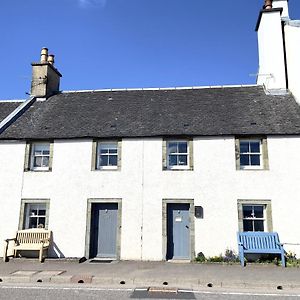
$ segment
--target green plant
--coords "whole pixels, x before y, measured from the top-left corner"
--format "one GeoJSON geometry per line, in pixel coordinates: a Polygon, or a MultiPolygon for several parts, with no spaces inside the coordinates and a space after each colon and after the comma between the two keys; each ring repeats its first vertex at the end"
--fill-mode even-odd
{"type": "Polygon", "coordinates": [[[224,262],[224,256],[223,258],[222,254],[221,254],[218,256],[209,257],[208,260],[210,262],[224,262]]]}
{"type": "Polygon", "coordinates": [[[239,258],[236,252],[233,250],[227,248],[225,251],[224,260],[226,262],[239,262],[239,258]]]}
{"type": "Polygon", "coordinates": [[[199,262],[205,262],[206,260],[206,258],[204,254],[202,253],[204,252],[200,252],[197,254],[196,261],[199,262]]]}
{"type": "Polygon", "coordinates": [[[206,258],[204,254],[201,252],[198,253],[196,259],[194,259],[198,262],[213,262],[211,263],[219,262],[232,263],[239,262],[239,260],[238,256],[235,251],[230,249],[226,249],[224,255],[222,253],[216,256],[214,256],[206,258]]]}
{"type": "Polygon", "coordinates": [[[286,265],[289,267],[295,267],[299,268],[300,266],[300,259],[297,259],[296,254],[290,251],[286,253],[286,265]]]}

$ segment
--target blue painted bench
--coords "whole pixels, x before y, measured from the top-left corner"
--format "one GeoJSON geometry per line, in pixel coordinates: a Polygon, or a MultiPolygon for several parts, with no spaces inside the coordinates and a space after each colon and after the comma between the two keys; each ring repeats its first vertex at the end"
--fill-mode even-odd
{"type": "Polygon", "coordinates": [[[237,235],[240,261],[242,266],[245,266],[245,259],[244,254],[281,254],[281,258],[282,266],[285,267],[285,252],[282,245],[279,240],[278,233],[274,232],[238,232],[237,235]]]}

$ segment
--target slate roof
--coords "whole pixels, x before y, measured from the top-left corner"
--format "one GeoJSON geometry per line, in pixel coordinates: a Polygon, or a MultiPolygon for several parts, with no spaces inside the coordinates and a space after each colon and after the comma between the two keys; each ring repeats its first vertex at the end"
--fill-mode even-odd
{"type": "Polygon", "coordinates": [[[262,86],[250,86],[248,87],[232,87],[193,89],[105,91],[72,92],[55,95],[42,102],[37,101],[16,121],[0,135],[0,139],[30,139],[75,138],[91,137],[98,138],[121,137],[183,136],[217,136],[221,135],[300,134],[300,107],[295,101],[292,95],[283,95],[279,96],[267,95],[262,86]]]}
{"type": "Polygon", "coordinates": [[[19,101],[8,101],[2,100],[4,101],[0,101],[0,122],[1,122],[12,112],[22,103],[19,101]]]}

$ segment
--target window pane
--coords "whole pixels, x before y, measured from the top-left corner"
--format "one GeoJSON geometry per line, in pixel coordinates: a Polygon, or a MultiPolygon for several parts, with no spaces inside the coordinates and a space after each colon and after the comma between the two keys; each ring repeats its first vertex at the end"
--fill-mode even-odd
{"type": "Polygon", "coordinates": [[[42,152],[44,151],[35,150],[34,153],[35,156],[42,155],[42,152]]]}
{"type": "Polygon", "coordinates": [[[100,166],[108,166],[108,156],[101,156],[100,159],[100,166]]]}
{"type": "Polygon", "coordinates": [[[35,217],[30,217],[29,220],[29,228],[37,228],[37,218],[35,217]]]}
{"type": "Polygon", "coordinates": [[[260,143],[258,142],[250,142],[250,147],[252,154],[253,152],[257,153],[260,153],[260,143]]]}
{"type": "Polygon", "coordinates": [[[243,166],[248,166],[249,164],[249,155],[240,155],[240,165],[243,166]]]}
{"type": "Polygon", "coordinates": [[[254,217],[257,218],[263,218],[264,216],[264,207],[262,206],[255,206],[253,207],[254,213],[254,217]]]}
{"type": "Polygon", "coordinates": [[[169,164],[170,166],[174,166],[177,165],[177,155],[169,155],[169,164]]]}
{"type": "Polygon", "coordinates": [[[49,165],[49,157],[45,157],[47,156],[43,157],[42,162],[42,166],[44,167],[48,167],[49,165]]]}
{"type": "Polygon", "coordinates": [[[38,210],[36,209],[31,209],[30,211],[30,215],[33,216],[37,216],[38,214],[38,210]]]}
{"type": "Polygon", "coordinates": [[[187,165],[187,155],[180,155],[178,156],[179,160],[179,163],[177,164],[182,165],[187,165]]]}
{"type": "Polygon", "coordinates": [[[251,165],[255,166],[259,166],[260,164],[260,155],[251,155],[250,157],[251,161],[251,165]]]}
{"type": "Polygon", "coordinates": [[[44,209],[40,209],[39,212],[39,216],[45,216],[46,214],[46,210],[44,209]]]}
{"type": "Polygon", "coordinates": [[[254,230],[257,231],[264,231],[264,221],[262,220],[255,220],[254,223],[254,230]]]}
{"type": "Polygon", "coordinates": [[[117,149],[110,149],[109,152],[111,154],[117,154],[117,149]]]}
{"type": "Polygon", "coordinates": [[[34,167],[41,167],[42,165],[42,157],[34,157],[34,167]]]}
{"type": "Polygon", "coordinates": [[[44,154],[42,155],[49,155],[50,153],[50,151],[49,150],[45,150],[41,152],[44,154]]]}
{"type": "Polygon", "coordinates": [[[240,153],[248,153],[249,151],[249,142],[241,141],[240,144],[240,153]]]}
{"type": "Polygon", "coordinates": [[[244,231],[253,231],[253,221],[251,220],[245,220],[244,219],[243,224],[244,231]]]}
{"type": "Polygon", "coordinates": [[[37,144],[33,144],[33,146],[35,150],[36,151],[40,151],[49,150],[50,148],[50,144],[48,143],[41,144],[39,143],[35,143],[37,144]]]}
{"type": "Polygon", "coordinates": [[[246,218],[252,218],[252,206],[248,206],[244,205],[243,208],[243,217],[246,218]]]}
{"type": "Polygon", "coordinates": [[[175,142],[172,142],[168,143],[168,153],[177,153],[177,143],[175,142]]]}
{"type": "Polygon", "coordinates": [[[38,220],[37,224],[37,228],[45,228],[45,217],[39,217],[38,220]]]}
{"type": "Polygon", "coordinates": [[[187,153],[187,142],[179,142],[178,145],[178,152],[181,153],[187,153]]]}
{"type": "Polygon", "coordinates": [[[112,166],[117,166],[117,156],[115,155],[110,155],[109,158],[109,165],[112,166]]]}
{"type": "Polygon", "coordinates": [[[100,149],[100,153],[102,154],[106,154],[110,151],[107,149],[100,149]]]}

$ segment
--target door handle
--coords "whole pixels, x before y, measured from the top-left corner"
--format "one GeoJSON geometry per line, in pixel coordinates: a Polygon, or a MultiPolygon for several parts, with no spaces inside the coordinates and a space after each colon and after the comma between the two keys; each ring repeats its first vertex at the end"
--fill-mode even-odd
{"type": "Polygon", "coordinates": [[[189,226],[186,225],[185,227],[188,229],[189,229],[189,226]]]}

